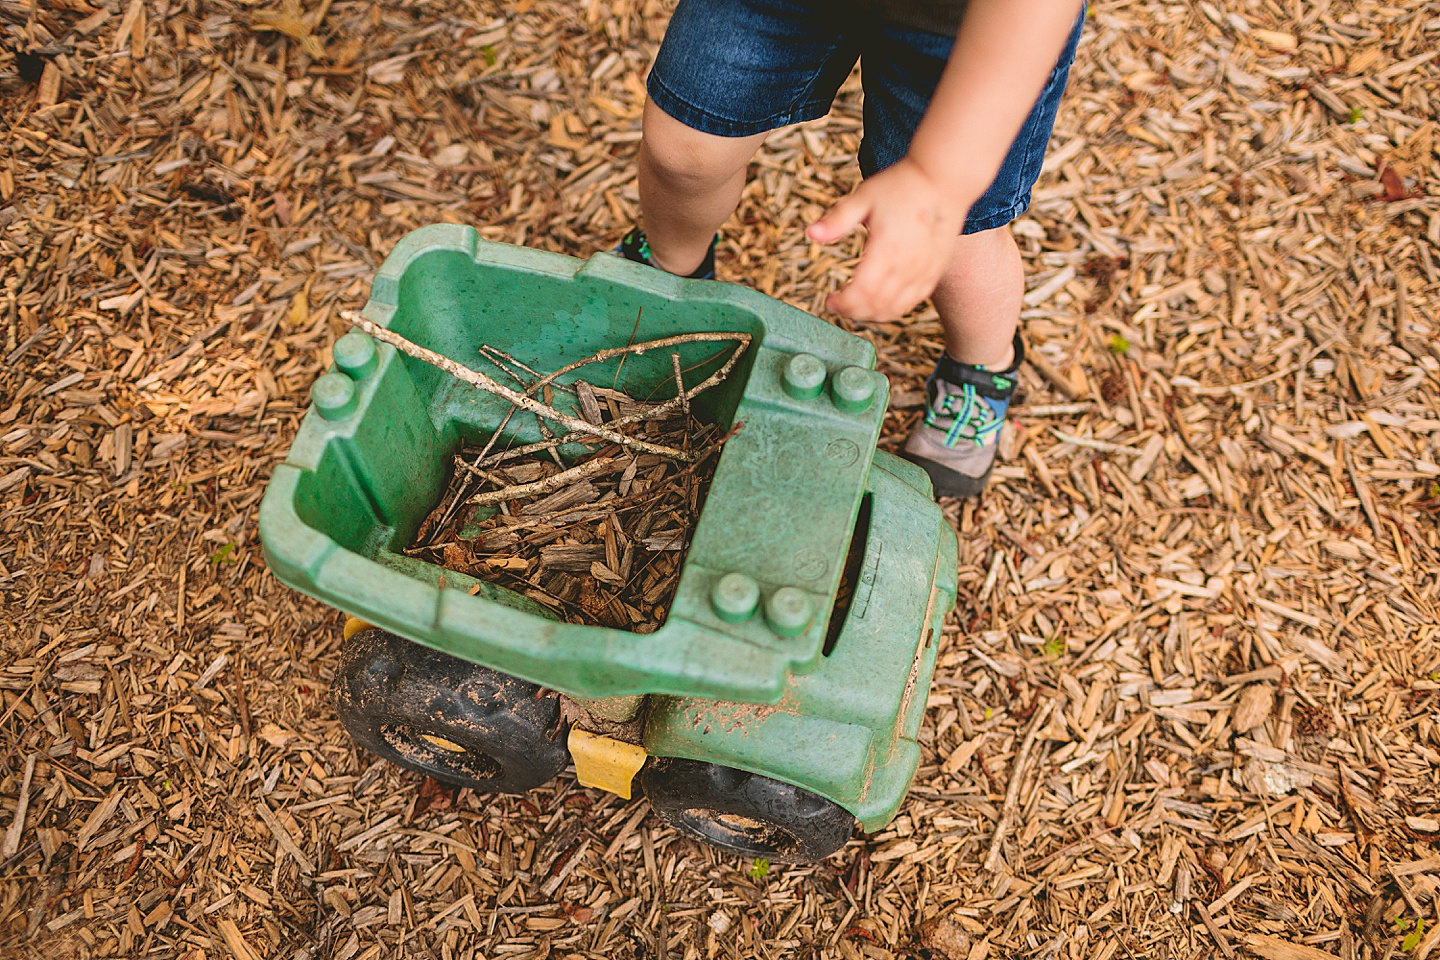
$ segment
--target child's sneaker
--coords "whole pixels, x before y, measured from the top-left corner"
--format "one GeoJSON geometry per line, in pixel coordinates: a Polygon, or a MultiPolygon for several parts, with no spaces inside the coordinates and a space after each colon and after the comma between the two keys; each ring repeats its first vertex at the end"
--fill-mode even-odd
{"type": "MultiPolygon", "coordinates": [[[[648,241],[643,230],[635,226],[627,233],[613,252],[631,261],[659,268],[652,260],[648,241]]],[[[715,250],[718,239],[718,233],[712,242],[704,260],[695,271],[684,277],[688,279],[715,279],[715,250]]]]}
{"type": "Polygon", "coordinates": [[[903,456],[925,469],[931,478],[935,496],[966,497],[978,495],[986,485],[994,464],[1000,432],[1018,381],[1018,370],[1024,358],[1023,342],[1017,332],[1014,341],[1014,359],[1009,369],[998,373],[977,365],[962,364],[944,354],[926,383],[927,401],[925,413],[906,443],[903,456]]]}

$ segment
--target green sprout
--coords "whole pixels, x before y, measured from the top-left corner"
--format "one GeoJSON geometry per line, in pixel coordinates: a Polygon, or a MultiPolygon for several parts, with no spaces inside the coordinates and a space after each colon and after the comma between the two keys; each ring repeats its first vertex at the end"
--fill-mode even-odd
{"type": "Polygon", "coordinates": [[[234,555],[237,545],[233,542],[227,542],[209,556],[209,560],[212,567],[216,567],[226,563],[233,563],[238,560],[234,555]]]}
{"type": "Polygon", "coordinates": [[[1353,125],[1364,119],[1364,113],[1361,107],[1355,106],[1351,108],[1347,117],[1347,123],[1353,125]]]}
{"type": "Polygon", "coordinates": [[[481,54],[487,67],[493,67],[497,61],[497,55],[493,45],[487,44],[481,48],[481,54]]]}
{"type": "MultiPolygon", "coordinates": [[[[1401,949],[1406,952],[1414,951],[1421,941],[1424,931],[1424,918],[1414,921],[1414,929],[1401,941],[1401,949]]],[[[1410,922],[1406,920],[1406,925],[1402,927],[1397,919],[1396,927],[1403,931],[1410,926],[1410,922]]]]}
{"type": "Polygon", "coordinates": [[[1065,640],[1058,635],[1047,640],[1043,645],[1041,649],[1043,654],[1047,660],[1057,660],[1066,652],[1067,644],[1065,640]]]}
{"type": "Polygon", "coordinates": [[[757,882],[765,878],[768,874],[770,870],[770,862],[765,858],[761,857],[757,857],[754,861],[748,873],[751,879],[757,882]]]}
{"type": "Polygon", "coordinates": [[[1117,356],[1122,356],[1128,353],[1131,347],[1130,341],[1125,337],[1117,333],[1111,336],[1107,342],[1107,346],[1111,353],[1117,356]]]}

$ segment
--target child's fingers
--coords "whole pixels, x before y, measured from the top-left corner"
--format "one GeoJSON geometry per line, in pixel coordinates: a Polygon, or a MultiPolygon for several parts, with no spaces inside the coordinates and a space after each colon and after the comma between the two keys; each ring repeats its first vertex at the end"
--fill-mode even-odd
{"type": "Polygon", "coordinates": [[[807,229],[807,236],[812,242],[824,244],[833,242],[851,233],[866,220],[870,211],[870,204],[857,192],[841,199],[821,218],[807,229]]]}
{"type": "Polygon", "coordinates": [[[861,321],[879,320],[878,313],[888,298],[890,291],[885,289],[890,279],[882,269],[873,251],[868,251],[857,267],[851,280],[831,297],[828,305],[836,312],[861,321]]]}
{"type": "Polygon", "coordinates": [[[836,293],[829,302],[831,309],[860,321],[880,321],[892,319],[909,307],[901,303],[914,283],[904,275],[908,272],[904,268],[897,269],[872,256],[862,260],[851,282],[836,293]]]}
{"type": "Polygon", "coordinates": [[[826,304],[831,310],[861,321],[886,321],[902,316],[929,295],[935,284],[930,270],[908,258],[894,260],[872,246],[857,268],[851,281],[830,297],[826,304]]]}

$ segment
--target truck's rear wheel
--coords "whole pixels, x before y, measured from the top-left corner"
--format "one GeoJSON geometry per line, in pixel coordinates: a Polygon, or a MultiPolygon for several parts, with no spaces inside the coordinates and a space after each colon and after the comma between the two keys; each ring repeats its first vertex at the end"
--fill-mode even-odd
{"type": "Polygon", "coordinates": [[[771,778],[712,763],[676,758],[657,758],[641,772],[642,785],[652,807],[661,818],[685,834],[722,849],[748,857],[759,857],[778,862],[806,863],[821,860],[840,849],[849,840],[856,822],[851,814],[833,802],[803,789],[771,778]]]}
{"type": "Polygon", "coordinates": [[[521,793],[540,786],[556,776],[569,761],[558,697],[545,694],[537,685],[431,649],[379,629],[363,629],[345,642],[335,683],[336,708],[349,733],[362,746],[395,764],[446,783],[488,792],[521,793]]]}

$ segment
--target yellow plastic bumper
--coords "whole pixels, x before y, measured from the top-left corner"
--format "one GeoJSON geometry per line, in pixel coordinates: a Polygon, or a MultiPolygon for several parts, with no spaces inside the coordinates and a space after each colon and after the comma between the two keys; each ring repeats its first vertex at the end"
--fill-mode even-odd
{"type": "Polygon", "coordinates": [[[626,799],[631,799],[633,779],[645,762],[648,753],[643,747],[571,727],[568,739],[568,747],[575,765],[577,780],[583,786],[605,790],[626,799]]]}
{"type": "Polygon", "coordinates": [[[343,630],[343,639],[348,641],[353,635],[365,629],[369,629],[372,625],[362,620],[351,616],[347,616],[343,630]]]}

